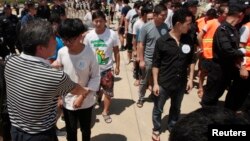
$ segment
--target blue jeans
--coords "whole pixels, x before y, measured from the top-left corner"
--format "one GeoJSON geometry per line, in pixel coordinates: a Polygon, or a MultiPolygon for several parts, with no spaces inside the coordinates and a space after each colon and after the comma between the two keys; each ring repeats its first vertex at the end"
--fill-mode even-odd
{"type": "Polygon", "coordinates": [[[166,102],[170,97],[171,99],[171,103],[169,113],[168,123],[168,127],[172,127],[176,122],[179,118],[181,105],[183,98],[185,90],[185,87],[180,88],[177,90],[173,91],[165,89],[164,88],[160,86],[159,96],[155,96],[154,100],[153,117],[152,116],[153,122],[153,131],[161,131],[161,121],[163,109],[166,102]]]}

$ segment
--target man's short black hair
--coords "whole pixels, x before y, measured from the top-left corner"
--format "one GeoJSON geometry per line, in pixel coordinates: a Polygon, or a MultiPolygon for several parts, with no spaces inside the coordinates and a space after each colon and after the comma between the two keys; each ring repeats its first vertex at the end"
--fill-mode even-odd
{"type": "Polygon", "coordinates": [[[178,10],[174,12],[174,14],[172,18],[172,23],[174,27],[177,22],[184,23],[186,21],[186,17],[193,17],[192,13],[188,10],[184,8],[180,8],[182,9],[178,9],[178,10]]]}
{"type": "Polygon", "coordinates": [[[61,23],[58,28],[58,32],[61,38],[69,40],[70,39],[74,38],[87,31],[87,29],[84,25],[80,19],[76,18],[72,19],[67,19],[61,22],[61,23]]]}
{"type": "Polygon", "coordinates": [[[233,3],[235,4],[230,4],[229,7],[228,16],[233,16],[238,14],[242,12],[243,13],[244,13],[246,8],[243,4],[239,4],[233,3]]]}
{"type": "Polygon", "coordinates": [[[160,4],[156,5],[154,8],[154,12],[153,10],[154,14],[158,15],[161,14],[162,11],[166,11],[167,9],[164,5],[160,4]]]}
{"type": "Polygon", "coordinates": [[[37,19],[31,21],[27,24],[23,26],[20,32],[19,37],[21,45],[25,54],[32,55],[34,56],[35,55],[37,46],[40,45],[47,46],[51,37],[54,36],[53,29],[50,23],[47,21],[41,19],[37,19]]]}
{"type": "Polygon", "coordinates": [[[98,18],[103,18],[105,21],[106,19],[105,13],[100,10],[97,11],[92,14],[92,21],[98,18]]]}

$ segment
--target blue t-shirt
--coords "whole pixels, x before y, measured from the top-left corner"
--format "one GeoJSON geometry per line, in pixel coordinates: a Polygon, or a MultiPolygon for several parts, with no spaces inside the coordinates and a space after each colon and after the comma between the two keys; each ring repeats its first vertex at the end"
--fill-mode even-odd
{"type": "Polygon", "coordinates": [[[61,49],[64,45],[62,39],[60,37],[56,36],[56,40],[57,44],[55,52],[53,56],[48,59],[55,60],[57,59],[59,49],[61,49]]]}

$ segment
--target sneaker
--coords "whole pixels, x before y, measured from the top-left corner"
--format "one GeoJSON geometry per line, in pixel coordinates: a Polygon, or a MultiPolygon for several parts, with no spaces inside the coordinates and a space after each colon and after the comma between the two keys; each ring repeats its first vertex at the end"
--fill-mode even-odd
{"type": "Polygon", "coordinates": [[[137,105],[138,108],[142,108],[143,106],[143,102],[144,104],[143,100],[138,100],[137,105]]]}

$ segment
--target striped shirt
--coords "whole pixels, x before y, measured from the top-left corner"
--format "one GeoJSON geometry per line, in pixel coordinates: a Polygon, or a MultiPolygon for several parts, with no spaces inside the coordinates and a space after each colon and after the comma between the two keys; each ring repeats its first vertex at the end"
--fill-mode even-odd
{"type": "Polygon", "coordinates": [[[12,126],[16,127],[30,134],[36,134],[51,129],[55,125],[56,121],[57,97],[61,94],[65,94],[71,91],[75,87],[75,83],[71,81],[71,80],[63,71],[59,71],[51,68],[49,64],[45,63],[44,59],[37,57],[21,54],[21,57],[17,56],[11,57],[8,61],[6,65],[5,71],[5,75],[7,90],[7,98],[8,110],[12,126]]]}

